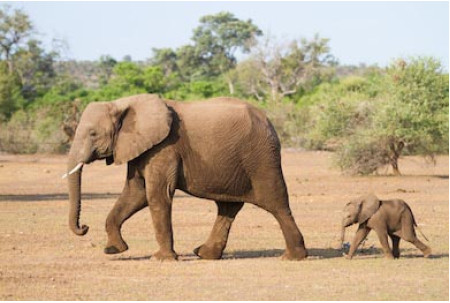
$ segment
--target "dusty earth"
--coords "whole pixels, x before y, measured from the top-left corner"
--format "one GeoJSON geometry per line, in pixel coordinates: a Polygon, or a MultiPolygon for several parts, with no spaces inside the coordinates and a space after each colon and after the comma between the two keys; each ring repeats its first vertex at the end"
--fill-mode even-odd
{"type": "MultiPolygon", "coordinates": [[[[199,260],[191,251],[206,240],[213,223],[216,211],[214,203],[191,197],[181,192],[176,193],[173,212],[175,248],[180,257],[178,262],[157,262],[151,260],[151,253],[157,250],[149,210],[142,210],[123,225],[123,234],[130,248],[127,252],[112,256],[102,254],[106,239],[104,224],[107,215],[122,187],[126,167],[107,167],[101,162],[85,167],[83,178],[83,202],[81,222],[90,226],[90,232],[82,238],[72,234],[67,226],[68,208],[66,184],[60,177],[65,171],[65,157],[48,155],[18,156],[0,154],[0,300],[449,300],[449,156],[438,157],[436,167],[417,157],[406,157],[399,163],[404,175],[400,177],[389,176],[353,177],[341,175],[332,165],[332,154],[323,152],[299,152],[284,150],[282,155],[284,172],[288,187],[293,214],[304,236],[310,256],[307,260],[298,262],[280,261],[284,243],[278,224],[271,215],[251,205],[246,205],[236,219],[223,260],[215,261],[199,260]],[[381,198],[402,198],[409,203],[433,250],[433,258],[425,259],[410,243],[400,242],[402,259],[392,261],[382,258],[376,234],[372,232],[356,257],[350,261],[343,258],[338,249],[340,210],[349,199],[371,191],[381,198]]],[[[355,228],[347,232],[347,240],[351,241],[355,228]]]]}

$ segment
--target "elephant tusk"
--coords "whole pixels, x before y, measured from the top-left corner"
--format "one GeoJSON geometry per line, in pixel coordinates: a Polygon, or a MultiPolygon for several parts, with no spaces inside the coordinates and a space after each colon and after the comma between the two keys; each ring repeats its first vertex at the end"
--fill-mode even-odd
{"type": "Polygon", "coordinates": [[[62,178],[63,179],[74,173],[82,168],[84,164],[85,163],[81,162],[76,166],[69,172],[63,175],[62,178]]]}

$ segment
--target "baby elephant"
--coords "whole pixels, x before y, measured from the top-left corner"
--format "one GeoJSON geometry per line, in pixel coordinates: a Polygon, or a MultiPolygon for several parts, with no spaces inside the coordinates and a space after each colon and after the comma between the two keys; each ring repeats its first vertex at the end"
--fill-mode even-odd
{"type": "Polygon", "coordinates": [[[381,201],[374,194],[358,198],[346,204],[343,215],[341,240],[344,241],[345,232],[345,228],[356,223],[360,224],[358,229],[350,246],[349,252],[346,258],[351,259],[360,243],[366,238],[371,229],[374,229],[380,240],[385,257],[391,259],[400,257],[399,246],[400,238],[413,244],[422,251],[425,257],[429,257],[431,253],[431,249],[419,240],[416,235],[414,226],[417,226],[412,212],[407,203],[399,199],[381,201]],[[388,241],[388,236],[391,238],[393,247],[391,252],[388,241]]]}

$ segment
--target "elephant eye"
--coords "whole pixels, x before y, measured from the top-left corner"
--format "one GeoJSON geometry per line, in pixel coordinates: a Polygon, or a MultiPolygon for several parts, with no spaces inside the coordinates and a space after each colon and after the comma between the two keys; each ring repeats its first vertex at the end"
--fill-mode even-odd
{"type": "Polygon", "coordinates": [[[96,137],[97,133],[93,130],[91,130],[89,134],[90,134],[91,137],[96,137]]]}

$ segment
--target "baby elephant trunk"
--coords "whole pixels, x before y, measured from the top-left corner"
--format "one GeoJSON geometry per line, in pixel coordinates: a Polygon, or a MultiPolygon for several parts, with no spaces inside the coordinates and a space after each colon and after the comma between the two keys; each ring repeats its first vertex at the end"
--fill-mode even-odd
{"type": "Polygon", "coordinates": [[[341,235],[340,241],[341,243],[341,248],[343,248],[345,237],[345,230],[346,228],[344,224],[342,224],[341,235]]]}

